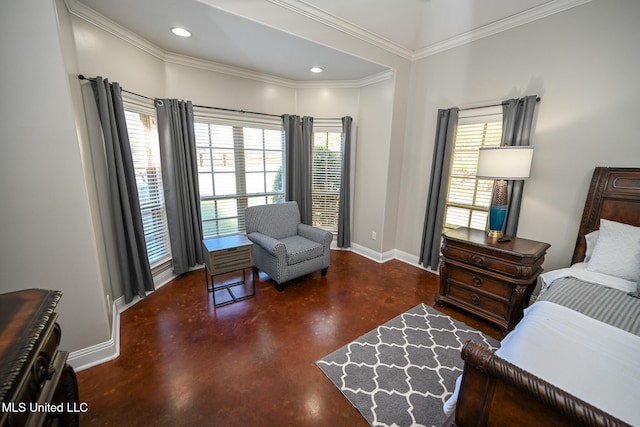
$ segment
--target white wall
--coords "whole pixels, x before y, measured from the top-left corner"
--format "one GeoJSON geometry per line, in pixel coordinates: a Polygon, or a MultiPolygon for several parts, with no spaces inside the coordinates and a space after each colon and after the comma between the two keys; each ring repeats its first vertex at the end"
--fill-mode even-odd
{"type": "Polygon", "coordinates": [[[385,201],[388,188],[387,178],[389,171],[389,165],[391,128],[390,119],[393,107],[393,80],[389,80],[361,88],[360,109],[357,117],[358,129],[356,156],[356,173],[354,195],[354,219],[352,241],[357,245],[361,245],[378,253],[382,252],[384,238],[384,221],[386,210],[385,201]],[[376,241],[372,237],[372,232],[376,232],[376,241]]]}
{"type": "Polygon", "coordinates": [[[110,339],[110,326],[102,296],[102,282],[82,165],[80,149],[76,132],[70,91],[64,64],[54,1],[29,0],[0,3],[0,49],[3,65],[0,69],[0,197],[0,292],[32,288],[44,288],[64,291],[57,310],[62,331],[61,349],[73,351],[110,339]]]}
{"type": "Polygon", "coordinates": [[[418,61],[414,64],[406,143],[402,171],[402,185],[396,247],[411,254],[419,253],[435,132],[435,119],[438,108],[475,106],[532,94],[541,96],[531,144],[535,147],[531,178],[526,182],[518,235],[552,244],[545,263],[546,270],[568,265],[572,255],[580,219],[594,166],[615,166],[640,167],[640,122],[637,118],[640,113],[640,56],[638,49],[640,45],[640,1],[594,1],[508,31],[418,61]]]}

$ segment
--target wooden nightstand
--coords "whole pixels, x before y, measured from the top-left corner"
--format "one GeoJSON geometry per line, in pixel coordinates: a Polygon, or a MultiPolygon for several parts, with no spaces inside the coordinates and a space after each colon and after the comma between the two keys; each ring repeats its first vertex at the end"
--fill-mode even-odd
{"type": "Polygon", "coordinates": [[[205,269],[207,289],[212,295],[214,306],[218,306],[227,304],[247,298],[255,295],[255,275],[253,271],[253,243],[242,235],[233,235],[235,236],[222,237],[203,240],[203,249],[206,269],[205,269]],[[243,280],[219,285],[214,285],[214,276],[242,270],[243,280]],[[252,267],[252,292],[247,294],[244,290],[246,283],[246,277],[245,270],[252,267]],[[226,290],[231,299],[220,302],[216,302],[216,292],[221,290],[226,290]],[[240,290],[241,294],[234,293],[234,288],[236,291],[240,290]]]}
{"type": "Polygon", "coordinates": [[[477,315],[502,327],[505,334],[512,330],[523,315],[523,311],[528,305],[539,274],[544,270],[541,268],[546,250],[551,246],[546,243],[514,237],[509,242],[500,242],[487,238],[485,231],[461,228],[443,234],[442,257],[440,265],[440,292],[436,294],[435,301],[440,306],[448,303],[477,315]]]}

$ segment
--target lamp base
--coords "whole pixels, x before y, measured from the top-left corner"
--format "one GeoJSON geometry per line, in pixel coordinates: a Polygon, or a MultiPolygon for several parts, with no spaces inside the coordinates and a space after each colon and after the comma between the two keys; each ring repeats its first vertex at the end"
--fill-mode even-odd
{"type": "Polygon", "coordinates": [[[488,230],[487,233],[488,238],[491,239],[499,239],[503,237],[504,236],[502,231],[498,230],[488,230]]]}
{"type": "Polygon", "coordinates": [[[496,205],[492,204],[489,209],[489,224],[487,232],[488,237],[494,239],[498,239],[503,237],[503,232],[502,232],[506,217],[507,207],[506,205],[496,205]]]}

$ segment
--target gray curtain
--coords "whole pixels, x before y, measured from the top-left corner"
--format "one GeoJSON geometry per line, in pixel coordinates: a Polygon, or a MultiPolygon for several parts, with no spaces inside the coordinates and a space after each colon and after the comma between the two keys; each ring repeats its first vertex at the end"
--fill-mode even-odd
{"type": "Polygon", "coordinates": [[[433,270],[438,268],[440,256],[441,237],[443,229],[446,198],[452,153],[458,122],[458,107],[445,110],[438,110],[438,116],[429,190],[419,262],[433,270]]]}
{"type": "Polygon", "coordinates": [[[191,267],[204,262],[202,250],[202,241],[203,237],[197,167],[193,111],[193,107],[190,101],[181,101],[174,99],[156,99],[155,103],[157,114],[164,193],[170,239],[174,274],[180,274],[186,272],[191,267]]]}
{"type": "MultiPolygon", "coordinates": [[[[532,128],[532,123],[538,96],[533,95],[518,99],[509,99],[503,103],[503,126],[502,145],[513,146],[528,146],[532,128]]],[[[524,185],[524,181],[509,181],[509,201],[505,223],[505,227],[504,234],[510,236],[516,236],[523,190],[524,185]]]]}
{"type": "Polygon", "coordinates": [[[108,178],[108,185],[111,198],[112,214],[120,275],[125,301],[130,303],[135,295],[144,297],[147,291],[154,291],[153,279],[148,259],[133,162],[124,112],[121,89],[118,83],[110,84],[107,79],[99,77],[90,80],[96,102],[102,129],[108,178]]]}
{"type": "Polygon", "coordinates": [[[285,138],[286,160],[286,168],[285,199],[288,201],[296,201],[299,206],[301,217],[301,223],[312,225],[312,182],[311,178],[312,170],[312,143],[313,121],[312,117],[301,117],[294,115],[282,115],[285,138]]]}
{"type": "Polygon", "coordinates": [[[350,181],[351,141],[351,132],[352,118],[348,116],[342,117],[342,154],[341,177],[338,216],[338,225],[337,246],[341,248],[346,248],[350,247],[350,181]]]}

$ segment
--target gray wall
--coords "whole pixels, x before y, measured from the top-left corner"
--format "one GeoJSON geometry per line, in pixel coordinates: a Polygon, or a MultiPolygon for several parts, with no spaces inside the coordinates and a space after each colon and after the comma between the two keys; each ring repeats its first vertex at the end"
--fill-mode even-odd
{"type": "Polygon", "coordinates": [[[640,167],[640,80],[638,71],[640,67],[640,1],[594,1],[545,18],[415,62],[413,69],[403,164],[401,170],[392,170],[389,174],[402,174],[402,181],[395,247],[413,261],[419,252],[433,146],[437,108],[477,106],[531,94],[541,95],[535,127],[531,142],[535,148],[530,180],[526,181],[518,235],[552,244],[545,263],[546,270],[569,265],[580,219],[594,166],[617,166],[640,167]]]}
{"type": "Polygon", "coordinates": [[[62,334],[61,348],[68,350],[84,348],[109,339],[111,325],[103,297],[102,282],[92,219],[76,130],[70,90],[64,64],[54,1],[29,0],[0,2],[0,49],[3,64],[0,73],[0,198],[0,292],[32,288],[60,289],[64,293],[58,310],[62,334]]]}

